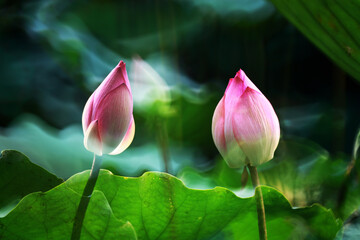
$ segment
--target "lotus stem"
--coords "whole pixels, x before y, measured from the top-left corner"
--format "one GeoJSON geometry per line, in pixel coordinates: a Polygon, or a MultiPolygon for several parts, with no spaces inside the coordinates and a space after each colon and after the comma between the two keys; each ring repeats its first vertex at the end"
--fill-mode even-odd
{"type": "Polygon", "coordinates": [[[170,171],[170,162],[168,142],[168,134],[167,129],[166,122],[164,119],[158,126],[158,140],[160,147],[162,158],[164,165],[164,171],[167,173],[171,172],[170,171]]]}
{"type": "Polygon", "coordinates": [[[75,217],[72,232],[71,240],[78,240],[80,239],[82,227],[86,212],[91,197],[98,177],[102,160],[101,156],[97,156],[95,153],[94,156],[92,166],[88,180],[84,189],[83,192],[75,217]]]}
{"type": "Polygon", "coordinates": [[[260,240],[267,240],[266,220],[265,215],[265,209],[263,197],[262,192],[260,187],[257,187],[261,185],[260,184],[257,168],[254,166],[247,165],[251,176],[253,186],[255,189],[255,197],[257,210],[258,220],[259,236],[260,240]]]}

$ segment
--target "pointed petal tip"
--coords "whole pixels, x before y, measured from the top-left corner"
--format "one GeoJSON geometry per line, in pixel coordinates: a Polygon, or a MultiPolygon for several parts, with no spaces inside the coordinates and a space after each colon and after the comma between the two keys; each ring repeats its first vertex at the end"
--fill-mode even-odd
{"type": "Polygon", "coordinates": [[[245,91],[244,89],[243,95],[246,94],[253,93],[251,92],[256,92],[254,89],[248,86],[246,86],[245,91]]]}
{"type": "Polygon", "coordinates": [[[124,63],[123,60],[120,60],[119,64],[117,65],[122,68],[122,67],[126,67],[125,61],[124,63]]]}
{"type": "Polygon", "coordinates": [[[248,78],[244,71],[240,68],[238,72],[236,74],[234,78],[239,80],[244,81],[248,78]]]}
{"type": "Polygon", "coordinates": [[[235,77],[240,77],[241,75],[244,71],[240,68],[236,73],[235,77]]]}
{"type": "Polygon", "coordinates": [[[119,63],[116,67],[117,72],[120,74],[121,74],[122,78],[121,76],[122,82],[123,80],[130,91],[130,84],[127,73],[126,67],[126,63],[122,60],[121,59],[119,63]]]}
{"type": "Polygon", "coordinates": [[[225,91],[225,96],[235,95],[238,97],[240,97],[243,93],[245,89],[249,84],[248,83],[249,81],[244,72],[240,69],[236,74],[234,78],[230,78],[229,81],[228,85],[225,91]]]}
{"type": "Polygon", "coordinates": [[[240,83],[245,87],[243,87],[243,91],[247,90],[245,88],[249,87],[253,90],[257,91],[257,92],[261,93],[261,92],[256,86],[248,77],[244,71],[240,68],[238,72],[236,74],[234,78],[234,79],[238,80],[235,82],[240,83]]]}

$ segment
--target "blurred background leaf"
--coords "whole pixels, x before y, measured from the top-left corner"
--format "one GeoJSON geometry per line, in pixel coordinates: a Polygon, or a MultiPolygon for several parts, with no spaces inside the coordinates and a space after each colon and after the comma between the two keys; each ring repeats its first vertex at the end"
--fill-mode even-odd
{"type": "MultiPolygon", "coordinates": [[[[336,210],[338,198],[342,184],[345,178],[345,173],[347,168],[347,164],[342,155],[332,159],[326,150],[322,148],[318,145],[305,139],[291,137],[281,139],[277,152],[277,156],[271,161],[259,166],[259,175],[261,184],[271,186],[277,189],[284,194],[292,205],[298,207],[302,207],[311,205],[315,203],[321,203],[328,207],[336,210]]],[[[230,189],[235,192],[238,196],[245,197],[253,196],[254,192],[250,179],[245,188],[241,188],[241,180],[242,170],[233,169],[229,168],[223,160],[219,159],[214,167],[207,170],[196,169],[188,167],[183,169],[178,175],[188,187],[203,189],[212,188],[216,186],[222,186],[230,189]]],[[[351,208],[354,209],[355,204],[351,204],[351,208]]]]}
{"type": "Polygon", "coordinates": [[[352,158],[350,162],[347,167],[345,177],[340,188],[340,193],[338,199],[338,209],[342,217],[346,218],[351,218],[350,214],[356,216],[358,213],[358,209],[360,205],[360,185],[359,181],[360,177],[360,167],[358,151],[359,151],[360,129],[355,138],[353,150],[352,158]]]}
{"type": "Polygon", "coordinates": [[[360,144],[360,129],[359,129],[355,139],[354,147],[353,152],[353,157],[356,161],[357,160],[359,156],[360,144]]]}
{"type": "Polygon", "coordinates": [[[40,191],[44,192],[47,191],[63,182],[63,180],[48,172],[44,169],[32,163],[26,156],[19,152],[14,150],[5,150],[1,152],[0,163],[0,217],[4,216],[25,196],[30,193],[40,191]]]}
{"type": "MultiPolygon", "coordinates": [[[[4,136],[0,136],[0,145],[5,148],[12,148],[19,149],[31,158],[37,164],[60,177],[66,179],[76,173],[91,167],[92,157],[93,154],[87,151],[83,146],[83,138],[81,126],[76,125],[72,125],[60,131],[50,127],[34,116],[24,116],[24,118],[18,120],[18,123],[7,129],[4,136]]],[[[136,176],[141,175],[145,170],[163,171],[163,165],[161,155],[156,144],[151,142],[147,142],[137,147],[130,149],[118,156],[113,156],[107,155],[103,157],[103,167],[107,167],[119,173],[129,176],[136,176]]],[[[202,154],[195,149],[190,147],[186,149],[171,144],[169,149],[172,157],[171,164],[174,172],[186,165],[193,165],[194,158],[200,158],[202,154]]]]}
{"type": "Polygon", "coordinates": [[[342,228],[338,233],[335,239],[338,240],[345,240],[358,239],[360,236],[360,226],[359,209],[349,216],[346,220],[342,228]]]}
{"type": "Polygon", "coordinates": [[[357,0],[344,1],[338,0],[312,1],[300,0],[301,1],[293,0],[289,1],[285,0],[271,0],[281,13],[291,22],[307,37],[340,67],[350,74],[356,79],[360,81],[360,36],[359,32],[360,16],[358,13],[360,9],[360,2],[357,0]]]}

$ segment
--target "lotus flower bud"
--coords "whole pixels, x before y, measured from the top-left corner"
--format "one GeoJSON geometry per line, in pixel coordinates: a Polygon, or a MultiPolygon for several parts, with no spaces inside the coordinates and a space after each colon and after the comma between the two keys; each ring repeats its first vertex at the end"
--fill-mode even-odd
{"type": "Polygon", "coordinates": [[[235,77],[230,79],[224,95],[218,104],[215,110],[212,121],[212,133],[215,144],[225,160],[230,167],[239,168],[245,165],[257,166],[272,159],[280,139],[280,130],[279,121],[275,112],[270,102],[250,80],[240,68],[235,77]]]}
{"type": "Polygon", "coordinates": [[[85,105],[82,117],[82,123],[84,135],[84,144],[86,149],[98,155],[107,154],[115,155],[120,153],[126,149],[129,146],[133,139],[135,131],[135,125],[133,117],[133,103],[131,90],[124,62],[122,60],[109,74],[101,84],[90,97],[85,105]]]}
{"type": "Polygon", "coordinates": [[[155,102],[160,101],[167,103],[171,100],[169,87],[164,79],[146,62],[139,57],[135,57],[132,62],[132,66],[130,75],[132,80],[132,84],[134,88],[134,98],[133,98],[135,106],[142,109],[149,109],[155,102]]]}

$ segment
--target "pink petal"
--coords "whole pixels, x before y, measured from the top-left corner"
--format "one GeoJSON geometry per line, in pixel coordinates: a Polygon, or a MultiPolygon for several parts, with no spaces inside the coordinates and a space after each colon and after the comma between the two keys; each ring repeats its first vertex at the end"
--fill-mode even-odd
{"type": "Polygon", "coordinates": [[[239,70],[235,77],[230,79],[224,95],[225,115],[224,125],[225,130],[226,142],[230,142],[230,141],[234,140],[234,138],[232,128],[232,117],[234,110],[238,107],[238,103],[247,86],[248,81],[249,81],[245,74],[242,70],[239,70]]]}
{"type": "Polygon", "coordinates": [[[225,155],[226,151],[226,142],[224,132],[224,121],[225,117],[224,104],[224,96],[219,102],[214,112],[214,114],[212,120],[212,135],[216,146],[219,150],[222,155],[225,155]]]}
{"type": "Polygon", "coordinates": [[[241,69],[236,73],[235,78],[235,79],[242,80],[244,85],[244,87],[242,93],[244,92],[247,87],[251,88],[251,89],[255,90],[260,93],[261,93],[261,92],[251,80],[250,80],[242,69],[241,69]]]}
{"type": "Polygon", "coordinates": [[[100,156],[102,155],[102,145],[100,135],[99,136],[98,122],[99,121],[95,120],[91,122],[84,135],[84,145],[86,149],[100,156]]]}
{"type": "Polygon", "coordinates": [[[225,96],[227,96],[232,99],[233,98],[237,99],[241,97],[247,87],[248,87],[261,93],[261,92],[252,82],[246,75],[244,71],[240,69],[236,74],[235,77],[230,79],[227,87],[225,91],[225,96]]]}
{"type": "Polygon", "coordinates": [[[128,148],[128,147],[131,143],[134,137],[135,131],[135,123],[133,117],[132,120],[130,124],[126,134],[122,141],[121,142],[115,149],[115,150],[109,153],[111,155],[115,155],[119,154],[128,148]]]}
{"type": "Polygon", "coordinates": [[[252,166],[257,166],[273,158],[273,154],[279,142],[280,132],[279,121],[272,106],[263,94],[249,87],[247,87],[239,100],[237,107],[233,109],[234,113],[232,117],[232,122],[234,135],[239,145],[249,159],[252,166]]]}
{"type": "Polygon", "coordinates": [[[82,124],[84,135],[90,124],[93,120],[92,116],[93,114],[93,106],[94,94],[92,94],[86,103],[86,104],[83,111],[82,118],[82,124]]]}
{"type": "Polygon", "coordinates": [[[130,91],[130,84],[129,82],[125,64],[122,60],[108,75],[96,90],[94,93],[94,108],[97,108],[99,103],[103,100],[103,98],[107,95],[112,91],[120,86],[120,85],[125,84],[130,91]]]}
{"type": "Polygon", "coordinates": [[[95,117],[98,121],[99,128],[99,132],[103,145],[103,153],[108,153],[113,151],[120,143],[124,137],[127,131],[132,118],[133,107],[131,94],[129,90],[125,84],[121,84],[120,86],[114,89],[106,95],[95,110],[95,117]]]}
{"type": "Polygon", "coordinates": [[[225,107],[224,96],[218,104],[215,110],[212,122],[212,133],[215,144],[222,156],[229,166],[233,168],[237,168],[243,166],[246,158],[244,154],[237,144],[236,140],[233,134],[232,126],[228,124],[228,128],[225,128],[225,115],[229,113],[225,111],[225,107]]]}

